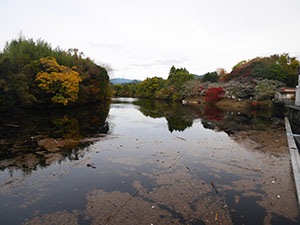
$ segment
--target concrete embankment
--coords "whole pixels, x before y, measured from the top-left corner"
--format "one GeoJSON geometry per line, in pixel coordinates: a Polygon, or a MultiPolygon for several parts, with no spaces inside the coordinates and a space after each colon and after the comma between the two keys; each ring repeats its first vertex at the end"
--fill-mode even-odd
{"type": "Polygon", "coordinates": [[[297,147],[294,139],[294,135],[292,132],[291,126],[290,125],[289,120],[286,116],[285,121],[286,133],[287,137],[288,145],[291,159],[292,167],[296,189],[298,201],[298,205],[300,201],[300,160],[299,151],[297,147]]]}

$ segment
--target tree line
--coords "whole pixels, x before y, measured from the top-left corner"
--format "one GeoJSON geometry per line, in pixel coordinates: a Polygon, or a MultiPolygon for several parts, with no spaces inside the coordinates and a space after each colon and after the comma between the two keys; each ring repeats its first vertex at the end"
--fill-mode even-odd
{"type": "Polygon", "coordinates": [[[113,86],[113,93],[115,96],[136,97],[177,101],[185,99],[201,99],[206,102],[213,102],[217,101],[223,97],[234,98],[264,100],[272,99],[279,87],[296,87],[298,80],[298,75],[299,61],[294,57],[289,56],[289,54],[283,54],[279,55],[274,55],[267,57],[258,57],[247,61],[245,60],[240,62],[233,67],[229,74],[225,69],[220,68],[215,71],[207,73],[199,77],[189,73],[186,68],[176,68],[172,65],[167,80],[159,77],[148,78],[139,83],[119,84],[113,86]]]}
{"type": "Polygon", "coordinates": [[[156,99],[162,99],[166,100],[177,101],[182,98],[181,93],[183,89],[183,85],[187,82],[195,79],[194,75],[189,73],[186,68],[176,68],[172,65],[167,79],[160,78],[158,77],[148,78],[141,82],[137,83],[118,84],[113,86],[113,94],[116,96],[139,97],[145,98],[156,99]]]}

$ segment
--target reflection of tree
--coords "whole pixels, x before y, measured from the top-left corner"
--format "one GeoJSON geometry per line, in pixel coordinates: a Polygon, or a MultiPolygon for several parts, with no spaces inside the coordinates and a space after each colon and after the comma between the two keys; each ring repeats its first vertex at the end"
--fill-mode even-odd
{"type": "Polygon", "coordinates": [[[183,131],[187,128],[192,126],[193,120],[197,118],[201,118],[201,122],[204,128],[219,131],[224,131],[229,134],[230,134],[236,131],[249,130],[266,130],[273,126],[277,126],[273,122],[273,118],[278,116],[280,117],[283,115],[277,115],[277,111],[254,110],[240,112],[236,111],[225,111],[212,104],[197,105],[184,105],[174,102],[160,101],[154,100],[144,99],[133,103],[140,106],[139,110],[146,116],[149,116],[153,118],[160,118],[165,117],[168,122],[168,127],[170,132],[177,131],[183,131]]]}
{"type": "Polygon", "coordinates": [[[208,105],[204,105],[203,109],[205,117],[209,120],[218,121],[219,121],[223,120],[224,112],[220,109],[215,106],[216,105],[209,104],[208,105]]]}
{"type": "Polygon", "coordinates": [[[201,119],[202,124],[204,128],[213,130],[217,127],[216,126],[215,124],[210,122],[203,119],[202,121],[201,119]]]}
{"type": "Polygon", "coordinates": [[[168,122],[168,127],[170,132],[177,131],[183,131],[187,128],[192,126],[193,122],[194,121],[183,117],[182,115],[174,114],[169,117],[167,115],[166,118],[168,122]]]}
{"type": "Polygon", "coordinates": [[[109,103],[103,104],[99,104],[92,106],[86,106],[79,108],[74,108],[66,110],[55,109],[46,111],[39,110],[27,112],[11,114],[2,114],[1,116],[3,123],[0,124],[0,169],[3,170],[11,167],[21,169],[25,172],[29,172],[37,166],[45,166],[50,164],[55,161],[64,160],[66,157],[72,160],[77,158],[76,153],[79,145],[82,147],[92,142],[90,141],[83,141],[83,139],[94,137],[107,133],[109,129],[106,119],[109,111],[109,103]],[[55,144],[61,148],[54,148],[48,149],[44,147],[48,145],[38,145],[42,143],[55,144]],[[58,149],[63,148],[63,153],[58,149]]]}
{"type": "Polygon", "coordinates": [[[159,118],[164,117],[165,113],[172,107],[170,106],[172,103],[164,101],[159,101],[147,99],[143,99],[133,103],[136,104],[140,106],[139,110],[146,116],[148,116],[154,118],[159,118]]]}
{"type": "Polygon", "coordinates": [[[152,100],[144,99],[146,100],[141,100],[134,103],[140,106],[139,110],[146,116],[149,116],[153,118],[158,118],[165,117],[168,122],[168,127],[170,132],[177,131],[184,131],[187,127],[191,127],[194,119],[196,118],[196,113],[191,107],[183,106],[182,104],[178,103],[164,101],[160,101],[152,100]]]}
{"type": "Polygon", "coordinates": [[[76,138],[80,137],[80,132],[79,127],[78,120],[74,118],[71,119],[70,120],[66,114],[63,118],[58,118],[52,121],[55,126],[56,130],[55,132],[56,136],[60,137],[69,138],[76,138]]]}
{"type": "Polygon", "coordinates": [[[109,104],[101,104],[96,106],[87,106],[83,109],[76,109],[68,112],[59,116],[58,115],[54,118],[51,121],[54,126],[50,135],[50,137],[59,138],[74,138],[72,139],[89,137],[96,134],[103,133],[108,133],[108,124],[105,122],[109,111],[109,104]]]}
{"type": "Polygon", "coordinates": [[[201,120],[203,127],[209,129],[225,131],[226,133],[231,134],[236,131],[257,130],[267,130],[278,125],[273,122],[277,116],[281,117],[281,115],[277,115],[275,111],[267,111],[263,110],[257,111],[247,111],[241,112],[227,111],[223,111],[213,105],[206,105],[202,107],[203,112],[203,116],[201,120]]]}

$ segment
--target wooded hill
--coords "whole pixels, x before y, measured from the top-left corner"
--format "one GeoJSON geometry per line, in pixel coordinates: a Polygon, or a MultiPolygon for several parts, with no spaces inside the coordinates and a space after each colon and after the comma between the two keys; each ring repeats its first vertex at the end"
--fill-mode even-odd
{"type": "Polygon", "coordinates": [[[109,79],[106,69],[95,64],[91,59],[84,57],[83,53],[78,51],[78,49],[71,49],[64,51],[59,48],[53,49],[48,43],[41,40],[34,41],[33,39],[20,38],[7,42],[4,48],[0,53],[0,110],[7,110],[13,108],[26,108],[35,106],[52,107],[82,104],[99,101],[103,101],[110,96],[109,79]]]}
{"type": "Polygon", "coordinates": [[[253,79],[264,79],[275,80],[279,81],[283,83],[288,87],[295,87],[298,83],[298,75],[299,61],[294,57],[290,57],[289,54],[284,54],[280,55],[273,55],[269,57],[259,57],[249,60],[248,61],[244,60],[238,63],[233,67],[231,72],[222,77],[223,81],[238,80],[244,82],[250,81],[253,79]]]}

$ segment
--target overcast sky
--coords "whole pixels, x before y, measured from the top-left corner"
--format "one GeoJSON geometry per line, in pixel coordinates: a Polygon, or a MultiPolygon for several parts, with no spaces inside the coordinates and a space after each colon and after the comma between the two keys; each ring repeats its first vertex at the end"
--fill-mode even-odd
{"type": "Polygon", "coordinates": [[[141,79],[156,76],[167,78],[170,66],[185,67],[192,73],[200,75],[212,71],[219,67],[223,67],[230,72],[232,67],[241,60],[281,53],[287,53],[300,59],[300,0],[25,0],[0,0],[0,48],[3,49],[5,42],[17,37],[21,30],[25,37],[37,39],[41,38],[50,43],[54,47],[60,46],[62,49],[77,48],[96,62],[109,64],[114,70],[112,77],[119,77],[141,79]]]}

